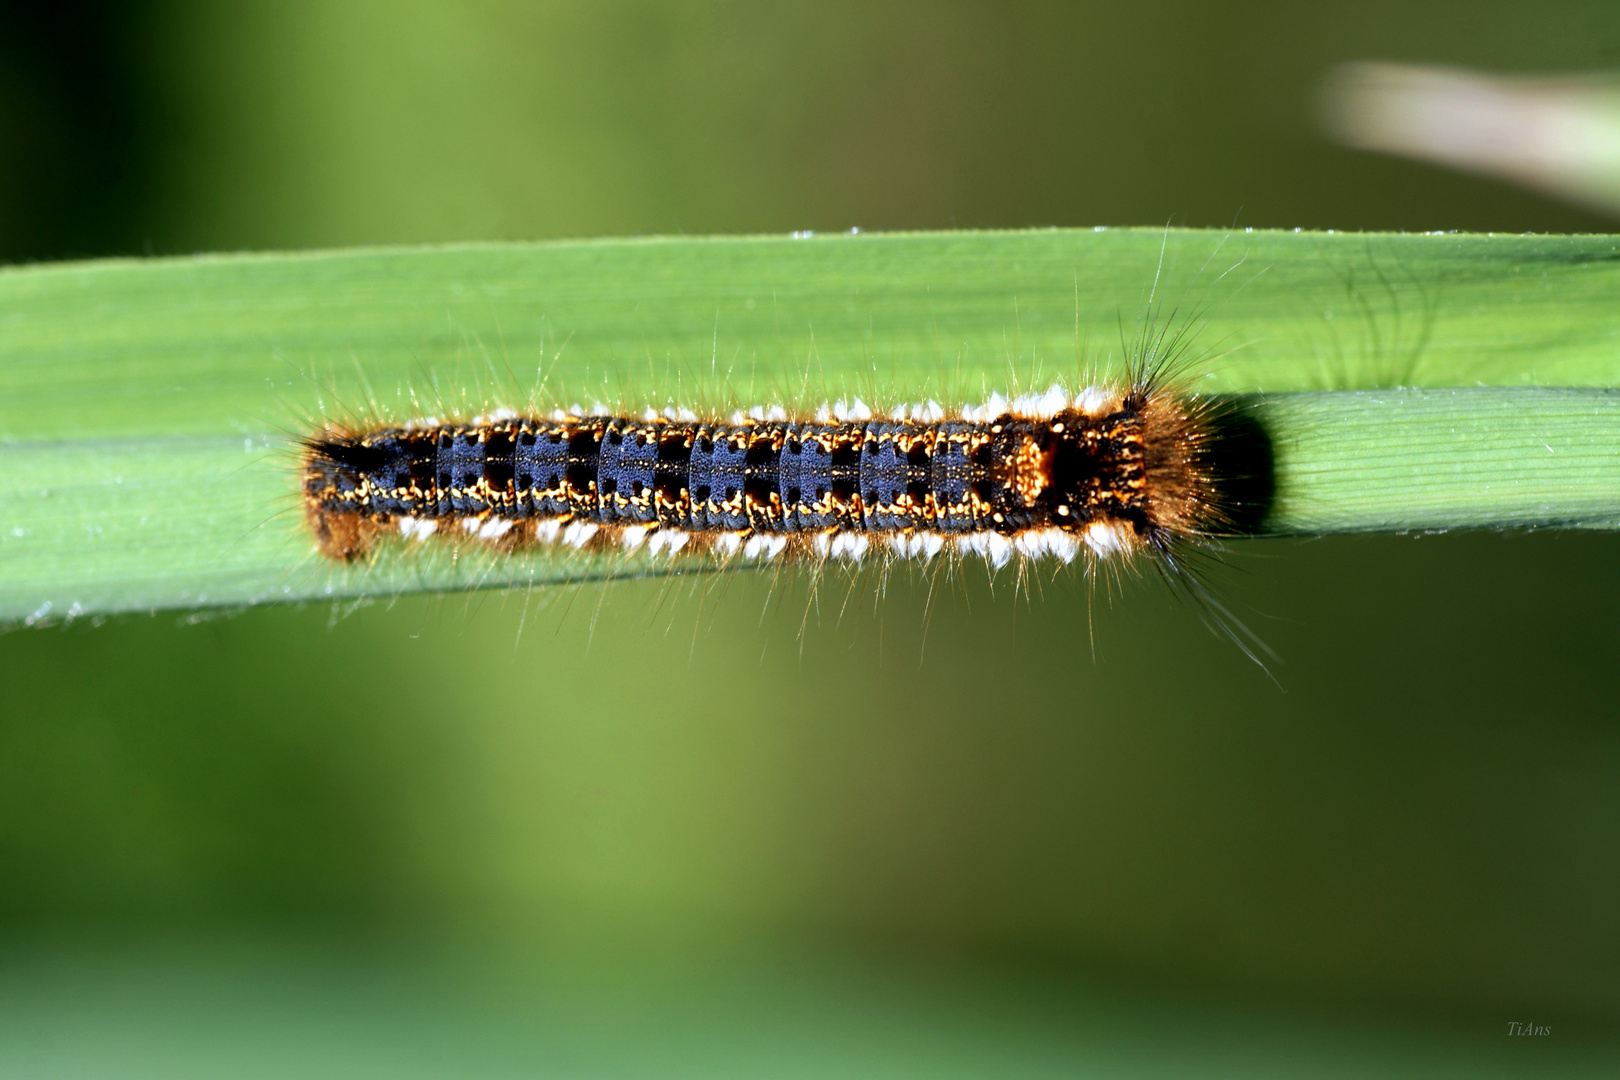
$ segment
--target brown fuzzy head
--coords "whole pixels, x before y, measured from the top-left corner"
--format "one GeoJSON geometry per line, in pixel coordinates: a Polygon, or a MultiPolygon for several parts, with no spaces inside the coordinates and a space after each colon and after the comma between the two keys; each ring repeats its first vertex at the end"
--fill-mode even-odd
{"type": "Polygon", "coordinates": [[[1149,495],[1148,514],[1154,528],[1175,537],[1204,537],[1222,531],[1223,515],[1210,486],[1213,479],[1209,458],[1210,430],[1207,411],[1199,401],[1164,392],[1148,395],[1137,412],[1142,433],[1144,483],[1149,495]]]}
{"type": "Polygon", "coordinates": [[[1168,537],[1196,540],[1260,532],[1273,495],[1273,464],[1269,439],[1243,405],[1230,399],[1210,399],[1161,391],[1145,394],[1138,408],[1144,439],[1144,469],[1152,500],[1151,519],[1168,537]]]}

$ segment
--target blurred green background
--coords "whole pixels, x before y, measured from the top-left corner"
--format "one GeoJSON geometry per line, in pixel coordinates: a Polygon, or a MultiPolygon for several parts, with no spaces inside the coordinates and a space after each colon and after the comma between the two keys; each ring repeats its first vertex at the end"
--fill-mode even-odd
{"type": "MultiPolygon", "coordinates": [[[[359,610],[267,609],[197,621],[165,615],[0,637],[0,1072],[16,1075],[944,1075],[1465,1073],[1471,1075],[1612,1074],[1620,1059],[1619,538],[1596,534],[1481,534],[1240,544],[1223,592],[1282,657],[1276,684],[1149,581],[1089,604],[1085,581],[1065,573],[1024,598],[973,570],[944,588],[909,574],[820,590],[763,576],[591,586],[544,595],[416,598],[359,610]],[[1510,1020],[1550,1026],[1551,1037],[1509,1039],[1510,1020]]],[[[939,3],[461,2],[446,0],[31,4],[0,5],[0,255],[18,261],[126,254],[619,234],[1163,223],[1315,228],[1612,231],[1613,222],[1499,184],[1334,148],[1313,129],[1311,90],[1330,64],[1367,57],[1514,71],[1578,71],[1620,64],[1620,17],[1611,3],[939,3]]]]}

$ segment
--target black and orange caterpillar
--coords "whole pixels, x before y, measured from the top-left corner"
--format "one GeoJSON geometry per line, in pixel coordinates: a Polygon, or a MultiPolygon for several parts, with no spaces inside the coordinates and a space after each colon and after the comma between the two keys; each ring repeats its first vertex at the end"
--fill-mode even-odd
{"type": "Polygon", "coordinates": [[[1017,554],[1070,561],[1084,551],[1101,558],[1160,553],[1229,532],[1243,510],[1217,406],[1142,377],[1123,387],[1092,386],[1073,395],[1060,387],[1008,401],[998,395],[949,417],[934,401],[876,415],[859,401],[823,407],[807,419],[763,407],[715,421],[679,409],[634,416],[561,411],[542,417],[501,413],[454,424],[432,419],[365,429],[329,425],[303,441],[302,489],[308,522],[321,552],[336,560],[361,560],[386,533],[422,540],[435,533],[512,549],[546,541],[600,549],[709,552],[717,556],[767,560],[783,556],[858,559],[874,547],[910,557],[933,557],[944,551],[977,554],[999,568],[1017,554]]]}

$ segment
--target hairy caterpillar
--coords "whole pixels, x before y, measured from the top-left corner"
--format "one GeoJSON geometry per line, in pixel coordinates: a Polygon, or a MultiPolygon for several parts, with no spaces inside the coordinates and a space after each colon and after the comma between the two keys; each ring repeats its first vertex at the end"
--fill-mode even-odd
{"type": "Polygon", "coordinates": [[[323,428],[303,440],[302,491],[307,521],[321,553],[339,561],[363,560],[385,534],[420,540],[436,534],[511,550],[540,543],[751,560],[859,560],[873,549],[924,560],[945,553],[980,556],[998,568],[1017,555],[1071,561],[1083,552],[1100,561],[1150,556],[1172,571],[1182,570],[1182,551],[1236,531],[1257,509],[1258,471],[1235,450],[1227,405],[1178,391],[1158,367],[1142,364],[1126,383],[986,400],[950,416],[934,401],[877,414],[859,401],[824,406],[807,418],[764,406],[710,420],[680,408],[626,415],[578,409],[533,416],[504,412],[456,423],[427,418],[396,426],[323,428]]]}

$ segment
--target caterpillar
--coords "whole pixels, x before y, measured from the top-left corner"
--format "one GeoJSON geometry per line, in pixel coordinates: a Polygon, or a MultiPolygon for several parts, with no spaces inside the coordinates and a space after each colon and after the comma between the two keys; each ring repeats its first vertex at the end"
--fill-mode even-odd
{"type": "Polygon", "coordinates": [[[730,560],[860,560],[871,550],[925,560],[945,553],[981,557],[997,569],[1018,555],[1070,562],[1083,553],[1098,561],[1157,556],[1162,568],[1181,569],[1180,551],[1230,533],[1253,508],[1251,466],[1234,463],[1227,407],[1175,389],[1161,371],[1139,369],[1127,383],[989,399],[949,415],[935,401],[897,407],[880,416],[859,400],[825,405],[806,418],[764,405],[717,420],[674,408],[633,415],[575,408],[540,416],[505,411],[452,423],[431,417],[393,426],[325,426],[302,441],[302,495],[308,524],[320,553],[337,561],[363,560],[387,533],[418,541],[436,534],[510,550],[547,542],[589,549],[708,554],[730,560]]]}

